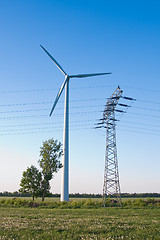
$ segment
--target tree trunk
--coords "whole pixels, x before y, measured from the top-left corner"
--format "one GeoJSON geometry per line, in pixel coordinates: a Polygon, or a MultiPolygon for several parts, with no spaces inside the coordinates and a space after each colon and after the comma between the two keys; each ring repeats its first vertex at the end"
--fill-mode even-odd
{"type": "Polygon", "coordinates": [[[34,202],[35,195],[34,197],[34,193],[32,196],[34,202]]]}
{"type": "Polygon", "coordinates": [[[43,192],[42,198],[42,202],[43,202],[45,197],[45,193],[43,192]]]}
{"type": "Polygon", "coordinates": [[[42,201],[44,201],[45,195],[45,194],[47,191],[46,192],[47,186],[47,181],[48,180],[44,179],[44,185],[42,195],[42,201]]]}
{"type": "Polygon", "coordinates": [[[44,201],[45,195],[45,187],[44,187],[42,195],[42,203],[44,201]]]}

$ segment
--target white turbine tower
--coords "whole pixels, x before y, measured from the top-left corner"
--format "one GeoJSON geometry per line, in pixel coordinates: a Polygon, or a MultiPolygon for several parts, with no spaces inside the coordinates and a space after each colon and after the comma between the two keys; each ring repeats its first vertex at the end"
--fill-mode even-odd
{"type": "Polygon", "coordinates": [[[51,110],[50,115],[51,116],[60,97],[63,91],[63,90],[65,86],[65,95],[64,114],[64,126],[63,145],[63,163],[62,161],[63,167],[62,180],[61,197],[61,201],[69,201],[69,82],[70,78],[80,78],[96,76],[103,75],[112,74],[110,73],[99,73],[87,74],[69,75],[66,73],[60,65],[50,54],[44,47],[40,45],[41,47],[47,54],[65,76],[65,79],[56,97],[55,101],[51,110]]]}

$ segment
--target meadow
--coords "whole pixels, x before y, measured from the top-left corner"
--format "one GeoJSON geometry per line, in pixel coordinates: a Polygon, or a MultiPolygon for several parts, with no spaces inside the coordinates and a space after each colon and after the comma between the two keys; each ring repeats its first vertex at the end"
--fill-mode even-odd
{"type": "MultiPolygon", "coordinates": [[[[141,199],[146,200],[150,198],[146,197],[142,197],[144,198],[136,197],[130,197],[124,198],[126,197],[122,198],[121,197],[122,202],[129,200],[133,201],[137,199],[141,199]]],[[[60,197],[46,197],[45,200],[45,202],[52,202],[50,201],[55,202],[60,201],[60,197]]],[[[70,201],[80,201],[90,199],[90,198],[85,198],[81,197],[81,198],[74,197],[70,197],[69,200],[70,201]]],[[[15,197],[1,196],[0,197],[0,202],[3,199],[12,199],[15,197]]],[[[32,201],[32,197],[18,197],[25,200],[29,200],[32,201]]],[[[98,202],[102,201],[102,198],[91,198],[94,201],[100,201],[98,202]]],[[[41,202],[42,200],[42,198],[40,197],[38,197],[36,198],[35,199],[36,202],[41,202]]],[[[160,197],[156,197],[152,198],[149,199],[152,199],[159,200],[160,202],[160,197]]]]}
{"type": "Polygon", "coordinates": [[[25,240],[46,239],[48,240],[53,239],[84,239],[88,240],[105,239],[139,239],[143,240],[152,239],[160,239],[160,208],[135,208],[133,209],[117,208],[82,209],[51,209],[29,208],[10,208],[0,207],[1,224],[0,229],[0,240],[16,240],[27,239],[25,240]]]}

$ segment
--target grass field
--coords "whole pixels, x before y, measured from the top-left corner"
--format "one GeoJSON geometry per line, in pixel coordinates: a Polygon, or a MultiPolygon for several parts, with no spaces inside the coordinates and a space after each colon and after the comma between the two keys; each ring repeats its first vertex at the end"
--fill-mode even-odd
{"type": "Polygon", "coordinates": [[[27,239],[25,240],[57,239],[61,240],[66,239],[84,239],[88,240],[103,239],[138,239],[142,240],[153,239],[160,239],[160,208],[133,209],[113,208],[87,209],[56,209],[24,208],[6,208],[0,207],[0,213],[2,225],[0,227],[0,240],[16,240],[27,239]]]}
{"type": "MultiPolygon", "coordinates": [[[[60,201],[60,198],[58,197],[46,197],[45,200],[45,202],[53,202],[51,201],[57,202],[55,201],[60,201]]],[[[73,200],[79,201],[89,199],[87,198],[70,198],[69,201],[75,201],[73,200]]],[[[28,200],[32,200],[32,197],[20,197],[21,199],[28,200]]],[[[2,199],[12,199],[15,197],[0,197],[0,201],[2,199]]],[[[42,200],[42,198],[38,197],[39,198],[35,198],[36,203],[37,202],[41,202],[42,200]]],[[[97,201],[102,201],[102,198],[92,198],[92,200],[97,201]]]]}
{"type": "MultiPolygon", "coordinates": [[[[45,202],[50,202],[55,201],[53,202],[60,201],[60,198],[58,197],[46,197],[45,200],[45,202]]],[[[90,199],[88,198],[76,198],[70,197],[69,201],[80,201],[90,199]]],[[[136,197],[138,198],[122,198],[121,200],[123,201],[130,200],[132,201],[136,199],[140,199],[140,198],[136,197]]],[[[15,197],[7,197],[9,196],[4,197],[0,196],[0,200],[3,199],[12,199],[15,197]]],[[[21,197],[21,199],[28,200],[32,200],[32,197],[21,197]]],[[[92,198],[93,201],[102,201],[102,198],[92,198]]],[[[42,200],[42,198],[38,197],[39,198],[35,198],[36,203],[37,202],[41,202],[42,200]]],[[[158,198],[153,198],[156,200],[160,200],[160,198],[156,197],[158,198]]],[[[145,199],[144,200],[148,198],[142,198],[141,199],[145,199]]]]}

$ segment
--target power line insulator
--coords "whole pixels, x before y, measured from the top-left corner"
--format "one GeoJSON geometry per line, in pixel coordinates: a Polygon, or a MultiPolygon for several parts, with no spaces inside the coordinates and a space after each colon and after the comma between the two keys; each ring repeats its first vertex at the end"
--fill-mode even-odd
{"type": "Polygon", "coordinates": [[[126,104],[124,104],[118,103],[119,106],[128,107],[132,107],[126,104]]]}
{"type": "Polygon", "coordinates": [[[136,99],[129,97],[124,96],[121,98],[132,101],[136,101],[136,99]]]}

